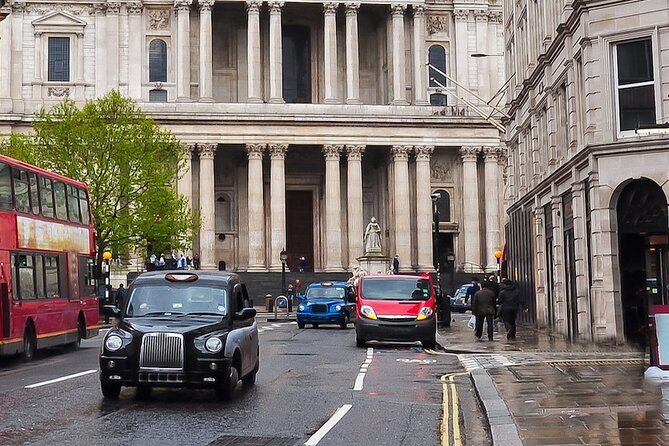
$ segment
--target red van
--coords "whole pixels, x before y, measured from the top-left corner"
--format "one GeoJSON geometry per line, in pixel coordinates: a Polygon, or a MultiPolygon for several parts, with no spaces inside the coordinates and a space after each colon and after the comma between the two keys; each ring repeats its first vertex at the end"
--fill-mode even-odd
{"type": "Polygon", "coordinates": [[[426,274],[418,276],[408,275],[364,276],[360,278],[358,285],[356,312],[356,343],[358,347],[364,347],[367,340],[392,341],[421,341],[424,347],[435,348],[436,326],[436,299],[431,277],[426,274]]]}

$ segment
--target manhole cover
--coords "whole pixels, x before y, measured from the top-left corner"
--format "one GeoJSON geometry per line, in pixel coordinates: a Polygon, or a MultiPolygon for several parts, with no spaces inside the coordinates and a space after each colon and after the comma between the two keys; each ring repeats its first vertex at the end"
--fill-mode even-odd
{"type": "Polygon", "coordinates": [[[294,446],[298,439],[299,438],[290,438],[264,437],[234,436],[226,435],[220,437],[207,445],[209,446],[294,446]]]}

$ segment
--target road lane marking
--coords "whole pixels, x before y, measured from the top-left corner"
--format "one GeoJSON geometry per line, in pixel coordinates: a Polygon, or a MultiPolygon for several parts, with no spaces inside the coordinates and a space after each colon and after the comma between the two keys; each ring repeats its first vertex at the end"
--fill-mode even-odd
{"type": "Polygon", "coordinates": [[[341,420],[352,407],[352,404],[345,404],[340,407],[320,429],[313,434],[305,444],[305,446],[313,446],[317,445],[324,436],[341,420]]]}
{"type": "Polygon", "coordinates": [[[87,375],[92,373],[96,373],[98,370],[94,368],[93,370],[89,370],[73,374],[50,380],[29,385],[25,386],[26,389],[31,389],[51,384],[71,379],[87,375]]]}
{"type": "Polygon", "coordinates": [[[459,399],[455,381],[455,377],[469,375],[469,372],[458,372],[441,376],[442,387],[443,397],[442,395],[443,416],[441,426],[441,442],[442,446],[451,446],[449,425],[452,425],[453,433],[453,446],[462,446],[462,441],[459,422],[459,399]]]}
{"type": "Polygon", "coordinates": [[[365,376],[368,370],[369,364],[370,366],[373,359],[373,348],[367,348],[367,354],[366,359],[361,366],[359,373],[356,378],[353,389],[355,391],[359,391],[363,389],[363,384],[365,376]]]}

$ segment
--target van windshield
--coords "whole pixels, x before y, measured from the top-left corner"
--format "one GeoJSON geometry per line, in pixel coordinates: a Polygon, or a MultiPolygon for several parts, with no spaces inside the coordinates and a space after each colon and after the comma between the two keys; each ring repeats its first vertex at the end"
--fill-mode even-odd
{"type": "Polygon", "coordinates": [[[430,296],[430,286],[429,281],[425,279],[391,278],[386,278],[372,279],[364,278],[362,284],[361,294],[364,299],[387,300],[428,300],[430,296]]]}

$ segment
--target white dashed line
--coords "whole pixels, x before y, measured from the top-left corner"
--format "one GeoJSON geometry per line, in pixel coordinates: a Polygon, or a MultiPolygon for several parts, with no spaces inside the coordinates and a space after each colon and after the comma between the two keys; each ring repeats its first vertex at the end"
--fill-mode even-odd
{"type": "Polygon", "coordinates": [[[313,446],[317,445],[322,438],[339,422],[352,407],[352,404],[345,404],[339,408],[325,424],[317,431],[313,434],[305,444],[305,446],[313,446]]]}
{"type": "Polygon", "coordinates": [[[51,384],[83,376],[93,373],[97,373],[97,369],[93,370],[89,370],[73,374],[50,380],[29,385],[25,386],[26,389],[31,389],[51,384]]]}
{"type": "Polygon", "coordinates": [[[366,359],[360,368],[360,371],[356,378],[353,389],[354,391],[358,391],[362,390],[363,386],[363,382],[369,366],[371,364],[373,357],[373,348],[369,347],[367,351],[367,355],[366,359]]]}

